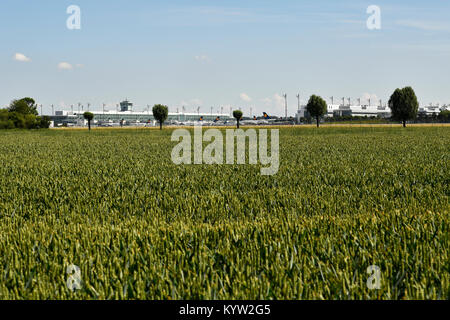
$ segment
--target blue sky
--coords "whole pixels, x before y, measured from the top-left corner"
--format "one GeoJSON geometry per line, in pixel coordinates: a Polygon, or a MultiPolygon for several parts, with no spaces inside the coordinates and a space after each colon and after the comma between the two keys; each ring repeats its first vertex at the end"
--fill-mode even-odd
{"type": "Polygon", "coordinates": [[[304,103],[312,93],[328,98],[334,96],[336,102],[343,97],[380,99],[386,101],[395,88],[412,85],[421,103],[437,102],[450,104],[450,1],[394,1],[330,0],[301,1],[233,0],[223,1],[69,0],[1,0],[0,7],[0,106],[5,106],[14,98],[31,96],[44,106],[44,113],[49,113],[51,103],[58,110],[80,102],[100,108],[103,102],[111,109],[124,98],[132,100],[139,109],[158,103],[168,104],[172,112],[184,105],[189,112],[198,106],[206,113],[214,105],[214,112],[221,106],[228,110],[230,106],[239,107],[246,113],[252,108],[254,113],[285,114],[281,93],[288,93],[289,114],[294,114],[297,103],[295,95],[299,92],[304,103]],[[70,30],[66,28],[67,7],[73,4],[81,7],[81,30],[70,30]],[[381,7],[381,30],[370,30],[365,26],[369,15],[365,11],[370,4],[381,7]]]}

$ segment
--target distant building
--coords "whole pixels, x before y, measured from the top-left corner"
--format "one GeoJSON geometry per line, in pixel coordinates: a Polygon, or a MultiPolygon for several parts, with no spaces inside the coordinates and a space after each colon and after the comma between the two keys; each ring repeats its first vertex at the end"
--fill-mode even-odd
{"type": "MultiPolygon", "coordinates": [[[[378,117],[387,118],[391,116],[391,112],[390,108],[386,106],[352,105],[348,105],[338,104],[340,105],[332,104],[328,104],[327,107],[327,112],[326,117],[336,117],[349,116],[372,117],[378,117]]],[[[301,118],[308,118],[310,117],[306,109],[306,105],[300,107],[296,114],[296,119],[299,123],[301,118]]]]}
{"type": "MultiPolygon", "coordinates": [[[[120,110],[89,111],[94,114],[93,123],[99,125],[117,125],[121,123],[125,125],[141,125],[149,124],[154,125],[156,121],[153,116],[152,110],[148,108],[144,111],[132,111],[133,104],[126,100],[120,103],[120,110]]],[[[201,116],[205,122],[216,120],[218,118],[221,120],[229,120],[233,118],[228,114],[208,113],[191,113],[179,112],[175,113],[169,112],[168,117],[166,121],[168,124],[172,123],[176,124],[178,123],[199,121],[201,116]]],[[[83,126],[87,123],[83,116],[84,111],[71,111],[64,110],[60,111],[56,111],[55,114],[50,117],[53,122],[55,127],[64,126],[83,126]]]]}
{"type": "Polygon", "coordinates": [[[440,114],[441,111],[450,110],[450,106],[445,105],[441,106],[439,104],[435,105],[429,104],[431,105],[419,107],[418,112],[419,115],[428,116],[436,115],[440,114]]]}

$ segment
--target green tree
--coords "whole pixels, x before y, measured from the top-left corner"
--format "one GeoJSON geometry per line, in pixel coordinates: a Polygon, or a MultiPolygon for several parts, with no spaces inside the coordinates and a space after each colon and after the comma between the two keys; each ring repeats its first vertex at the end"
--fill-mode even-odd
{"type": "Polygon", "coordinates": [[[91,129],[91,122],[93,119],[94,118],[94,114],[90,112],[84,112],[83,117],[84,115],[84,120],[85,118],[88,122],[88,126],[90,132],[91,129]]]}
{"type": "Polygon", "coordinates": [[[9,112],[16,112],[22,114],[31,114],[35,116],[39,115],[38,114],[37,110],[37,106],[34,99],[28,97],[17,100],[13,100],[10,104],[9,108],[8,109],[9,112]]]}
{"type": "Polygon", "coordinates": [[[162,126],[165,120],[167,119],[168,115],[168,107],[164,105],[159,104],[155,104],[152,110],[154,118],[160,123],[160,130],[162,130],[162,126]]]}
{"type": "Polygon", "coordinates": [[[38,124],[39,128],[49,129],[48,128],[50,127],[50,123],[51,121],[50,117],[46,116],[42,116],[37,118],[38,120],[38,124]]]}
{"type": "Polygon", "coordinates": [[[237,121],[237,129],[239,129],[240,125],[240,120],[242,119],[243,115],[242,111],[240,110],[234,110],[233,112],[233,116],[237,121]]]}
{"type": "Polygon", "coordinates": [[[320,117],[321,117],[327,113],[327,106],[326,101],[319,96],[313,95],[310,98],[306,107],[306,109],[312,117],[316,118],[316,123],[318,128],[320,124],[320,117]]]}
{"type": "Polygon", "coordinates": [[[403,127],[406,127],[406,121],[409,120],[415,119],[417,115],[419,105],[414,90],[410,87],[406,87],[402,89],[397,88],[391,96],[389,102],[389,106],[391,109],[393,119],[399,121],[403,122],[403,127]]]}

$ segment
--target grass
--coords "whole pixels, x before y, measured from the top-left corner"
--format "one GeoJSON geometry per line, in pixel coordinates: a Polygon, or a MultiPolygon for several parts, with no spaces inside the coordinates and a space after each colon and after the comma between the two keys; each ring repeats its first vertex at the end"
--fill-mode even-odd
{"type": "Polygon", "coordinates": [[[0,131],[0,295],[0,299],[450,299],[450,269],[449,244],[450,126],[437,127],[329,127],[323,128],[295,127],[280,130],[280,170],[276,176],[261,176],[258,166],[219,165],[175,166],[169,158],[174,143],[170,142],[171,130],[122,129],[92,130],[0,131]],[[72,264],[79,266],[83,283],[80,291],[71,292],[66,285],[66,267],[72,264]],[[367,289],[367,269],[371,264],[381,267],[381,290],[367,289]]]}

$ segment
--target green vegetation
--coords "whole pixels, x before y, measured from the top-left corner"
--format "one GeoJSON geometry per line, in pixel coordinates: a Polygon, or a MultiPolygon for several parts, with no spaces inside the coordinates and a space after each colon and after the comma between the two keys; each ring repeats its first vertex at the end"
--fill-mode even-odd
{"type": "Polygon", "coordinates": [[[162,126],[165,120],[167,119],[168,115],[168,107],[164,105],[158,104],[152,108],[154,118],[160,123],[160,130],[162,130],[162,126]]]}
{"type": "Polygon", "coordinates": [[[389,103],[392,113],[392,118],[395,120],[401,121],[404,127],[406,127],[406,121],[415,119],[417,115],[419,104],[416,96],[414,90],[410,87],[406,87],[402,89],[396,89],[390,98],[389,103]]]}
{"type": "Polygon", "coordinates": [[[237,129],[239,129],[240,125],[240,120],[242,119],[243,115],[242,111],[240,110],[234,110],[233,113],[233,117],[236,119],[237,123],[237,129]]]}
{"type": "Polygon", "coordinates": [[[450,127],[411,127],[407,128],[300,128],[280,129],[280,170],[276,176],[261,176],[259,166],[241,165],[173,165],[170,159],[171,149],[177,142],[170,142],[171,130],[95,130],[89,134],[82,130],[0,131],[0,299],[357,299],[450,299],[449,209],[450,181],[450,127]],[[77,293],[66,288],[66,267],[72,264],[80,266],[83,288],[77,293]],[[381,290],[369,290],[366,285],[369,265],[378,265],[381,269],[381,290]]]}
{"type": "Polygon", "coordinates": [[[83,116],[88,122],[88,128],[90,132],[91,129],[91,122],[94,118],[94,114],[90,112],[84,112],[83,116]]]}
{"type": "Polygon", "coordinates": [[[37,107],[34,100],[31,98],[24,98],[19,100],[13,100],[10,105],[7,109],[0,109],[0,129],[12,129],[16,128],[25,129],[33,129],[48,128],[50,124],[50,119],[45,116],[42,117],[38,116],[37,107]]]}
{"type": "Polygon", "coordinates": [[[327,105],[326,101],[321,98],[320,96],[312,95],[310,98],[306,107],[307,112],[313,117],[316,118],[316,124],[318,128],[320,124],[320,117],[321,117],[327,113],[327,105]]]}

